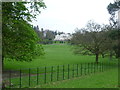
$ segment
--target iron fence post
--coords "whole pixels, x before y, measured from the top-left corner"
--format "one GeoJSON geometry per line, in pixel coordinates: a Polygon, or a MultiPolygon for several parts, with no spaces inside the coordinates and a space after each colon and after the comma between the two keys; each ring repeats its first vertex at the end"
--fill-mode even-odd
{"type": "Polygon", "coordinates": [[[46,66],[45,68],[45,72],[44,83],[46,83],[46,66]]]}
{"type": "Polygon", "coordinates": [[[57,67],[57,82],[59,79],[59,64],[57,67]]]}
{"type": "Polygon", "coordinates": [[[73,76],[71,77],[74,77],[74,63],[73,66],[73,76]]]}
{"type": "Polygon", "coordinates": [[[68,80],[69,78],[69,63],[68,65],[68,80]]]}
{"type": "Polygon", "coordinates": [[[81,77],[82,75],[82,63],[81,65],[81,77]]]}
{"type": "Polygon", "coordinates": [[[21,68],[20,71],[20,84],[19,88],[21,88],[21,68]]]}
{"type": "Polygon", "coordinates": [[[39,68],[37,68],[37,86],[39,82],[39,68]]]}
{"type": "Polygon", "coordinates": [[[51,68],[51,83],[53,80],[53,65],[51,68]]]}
{"type": "Polygon", "coordinates": [[[9,72],[9,83],[10,81],[9,86],[11,89],[11,69],[9,72]]]}
{"type": "Polygon", "coordinates": [[[89,62],[88,64],[88,75],[89,73],[89,62]]]}
{"type": "Polygon", "coordinates": [[[86,76],[86,62],[84,65],[84,73],[86,76]]]}
{"type": "Polygon", "coordinates": [[[64,64],[63,66],[63,81],[64,79],[64,64]]]}
{"type": "Polygon", "coordinates": [[[29,67],[29,87],[30,85],[30,78],[31,80],[30,75],[30,71],[31,69],[29,67]]]}
{"type": "Polygon", "coordinates": [[[77,77],[78,75],[78,63],[77,65],[77,77]]]}

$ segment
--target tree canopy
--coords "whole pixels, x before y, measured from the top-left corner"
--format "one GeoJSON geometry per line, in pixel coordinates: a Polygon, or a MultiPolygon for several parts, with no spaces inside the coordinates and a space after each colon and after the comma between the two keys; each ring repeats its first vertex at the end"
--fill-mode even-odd
{"type": "Polygon", "coordinates": [[[107,44],[110,42],[107,42],[107,36],[105,26],[104,27],[98,24],[93,21],[89,21],[86,26],[86,28],[78,29],[75,34],[74,34],[72,39],[71,42],[76,45],[77,45],[77,49],[75,49],[75,53],[78,54],[82,54],[87,55],[85,54],[89,55],[93,54],[96,55],[96,61],[98,64],[98,56],[104,52],[108,49],[107,44]]]}
{"type": "Polygon", "coordinates": [[[117,24],[118,24],[118,22],[116,20],[115,15],[116,13],[115,12],[119,10],[120,10],[120,1],[116,1],[112,4],[111,2],[107,7],[107,11],[108,9],[109,14],[111,14],[111,15],[110,19],[113,23],[110,34],[109,33],[109,37],[114,41],[112,42],[116,42],[117,40],[117,44],[114,45],[113,48],[116,54],[116,58],[117,56],[119,59],[120,55],[120,29],[117,24]],[[117,28],[116,26],[117,25],[117,28]],[[113,27],[114,26],[116,27],[113,27]]]}
{"type": "MultiPolygon", "coordinates": [[[[37,54],[36,51],[38,51],[38,50],[35,49],[38,47],[37,42],[39,40],[38,37],[32,27],[30,23],[28,22],[31,22],[33,18],[36,18],[36,16],[39,12],[40,14],[40,8],[46,8],[45,4],[42,0],[41,2],[2,2],[2,34],[3,38],[2,45],[3,46],[2,49],[3,52],[2,55],[3,58],[6,57],[15,59],[21,61],[31,61],[33,57],[33,56],[37,54]]],[[[43,53],[43,48],[40,46],[39,50],[39,55],[42,55],[43,53]]]]}
{"type": "Polygon", "coordinates": [[[118,2],[110,3],[107,7],[107,9],[110,15],[111,15],[110,20],[111,22],[112,20],[113,25],[117,24],[117,21],[115,19],[115,12],[119,10],[120,8],[120,1],[118,2]]]}

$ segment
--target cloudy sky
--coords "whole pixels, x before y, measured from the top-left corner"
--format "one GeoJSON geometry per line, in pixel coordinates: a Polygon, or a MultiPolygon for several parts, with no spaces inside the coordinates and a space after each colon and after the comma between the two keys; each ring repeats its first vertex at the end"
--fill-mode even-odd
{"type": "Polygon", "coordinates": [[[45,3],[47,7],[46,9],[42,10],[41,14],[37,16],[37,21],[33,21],[33,25],[35,26],[37,25],[40,27],[38,28],[49,29],[55,31],[55,30],[60,31],[62,31],[66,33],[73,33],[75,29],[76,28],[80,28],[84,27],[88,20],[93,20],[98,23],[101,24],[107,24],[109,23],[109,19],[110,15],[108,13],[107,9],[106,9],[108,4],[111,2],[115,1],[113,0],[44,0],[45,3]]]}

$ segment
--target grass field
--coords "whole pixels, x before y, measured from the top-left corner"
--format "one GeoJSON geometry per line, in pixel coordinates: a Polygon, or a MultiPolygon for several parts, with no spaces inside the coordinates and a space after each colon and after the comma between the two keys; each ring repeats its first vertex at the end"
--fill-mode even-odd
{"type": "MultiPolygon", "coordinates": [[[[63,65],[64,63],[64,65],[67,64],[77,64],[89,62],[95,62],[95,56],[89,56],[79,55],[75,55],[73,54],[73,50],[72,46],[66,44],[64,45],[45,45],[43,46],[45,50],[46,55],[45,53],[45,55],[40,57],[35,57],[37,58],[32,60],[34,61],[30,62],[22,62],[14,61],[10,61],[6,59],[5,58],[4,64],[4,68],[7,69],[11,69],[13,70],[18,69],[22,68],[20,69],[27,68],[34,68],[38,67],[51,66],[63,65]]],[[[109,58],[105,58],[99,57],[99,61],[101,62],[102,61],[109,61],[109,58]]],[[[114,59],[113,61],[115,61],[114,59]]]]}
{"type": "MultiPolygon", "coordinates": [[[[29,69],[27,68],[34,68],[30,70],[33,75],[35,71],[36,74],[37,67],[41,67],[39,69],[39,73],[44,73],[45,68],[44,68],[46,65],[47,69],[47,75],[46,77],[47,81],[46,81],[47,83],[51,82],[51,66],[55,67],[54,70],[55,71],[53,75],[53,81],[56,81],[49,84],[44,84],[44,80],[45,76],[46,75],[42,74],[39,76],[39,83],[42,83],[42,86],[41,84],[35,85],[37,84],[36,77],[37,79],[36,75],[31,76],[31,78],[30,82],[31,86],[30,87],[35,88],[105,88],[109,87],[113,88],[117,87],[118,77],[117,79],[118,75],[117,72],[117,68],[114,68],[110,70],[103,72],[96,72],[96,74],[84,75],[80,76],[80,78],[75,76],[75,78],[74,79],[72,74],[73,74],[72,70],[73,68],[73,63],[74,65],[81,64],[79,65],[87,63],[95,62],[95,56],[74,55],[73,52],[73,47],[69,45],[65,44],[61,45],[45,45],[43,46],[45,50],[45,55],[41,57],[37,57],[31,62],[22,62],[14,61],[9,61],[6,59],[5,58],[4,65],[5,70],[10,70],[8,69],[15,70],[20,69],[20,68],[25,70],[22,70],[22,72],[29,72],[29,69]],[[61,81],[57,81],[56,79],[57,69],[57,65],[61,66],[64,65],[65,67],[65,75],[66,80],[61,81]],[[71,67],[70,68],[71,78],[69,79],[67,79],[68,74],[67,70],[68,63],[71,67]],[[111,79],[112,77],[112,81],[111,79]]],[[[117,63],[117,59],[113,58],[110,62],[109,57],[102,58],[101,55],[99,58],[99,62],[103,62],[107,64],[109,61],[109,65],[111,65],[111,67],[117,63]]],[[[22,82],[22,87],[29,87],[29,80],[28,74],[27,76],[21,78],[22,82]]],[[[12,78],[12,83],[19,85],[19,77],[15,78],[12,78]]],[[[62,74],[63,67],[62,66],[59,75],[62,76],[63,72],[62,74]]],[[[62,77],[58,79],[62,80],[62,77]]],[[[99,68],[101,67],[99,66],[98,66],[99,68]]],[[[77,74],[77,73],[73,73],[75,74],[77,74]]],[[[15,86],[18,87],[20,86],[15,86]]],[[[80,69],[80,66],[79,67],[80,69]]]]}
{"type": "Polygon", "coordinates": [[[118,88],[118,70],[116,69],[111,69],[111,70],[104,72],[93,74],[81,77],[74,78],[67,80],[55,82],[47,84],[35,86],[34,88],[118,88]]]}
{"type": "MultiPolygon", "coordinates": [[[[29,74],[21,73],[22,77],[20,79],[20,74],[18,77],[14,77],[10,80],[12,83],[14,87],[19,88],[21,84],[21,87],[35,87],[37,85],[38,85],[37,87],[42,87],[40,86],[46,87],[54,87],[50,84],[50,86],[49,85],[49,84],[45,84],[45,83],[49,83],[54,82],[54,84],[58,84],[56,82],[60,81],[59,82],[59,83],[64,81],[68,81],[73,82],[69,80],[73,80],[73,78],[78,78],[81,82],[79,82],[75,80],[76,83],[81,83],[82,86],[82,80],[83,82],[84,80],[85,79],[86,83],[87,81],[88,83],[91,75],[92,77],[90,81],[91,82],[94,84],[90,85],[92,84],[87,83],[89,87],[91,85],[91,87],[95,87],[96,85],[96,84],[94,85],[95,82],[94,81],[99,81],[98,83],[99,87],[101,84],[104,85],[102,84],[107,84],[106,82],[110,80],[110,79],[115,82],[109,82],[110,85],[114,83],[115,84],[117,83],[116,79],[118,76],[117,72],[117,68],[111,67],[106,67],[106,65],[102,71],[102,69],[99,65],[98,69],[96,65],[94,69],[94,66],[89,66],[89,68],[86,67],[86,70],[84,65],[86,65],[82,63],[82,68],[81,70],[81,65],[80,65],[77,70],[76,64],[74,67],[74,71],[73,72],[73,68],[72,64],[69,68],[69,72],[68,70],[66,66],[65,65],[64,71],[63,73],[63,68],[61,67],[59,67],[59,72],[58,74],[57,67],[53,67],[53,71],[50,70],[52,70],[51,68],[47,68],[47,72],[45,75],[45,72],[37,74],[36,70],[35,68],[34,72],[36,72],[36,74],[30,74],[30,76],[29,78],[29,74]],[[86,77],[89,77],[88,80],[84,78],[86,77]],[[99,84],[100,81],[104,83],[99,84]],[[92,82],[92,78],[94,79],[93,82],[92,82]],[[107,76],[108,75],[109,78],[106,78],[107,76]],[[48,71],[49,69],[49,73],[48,71]],[[80,76],[80,80],[79,78],[80,76]],[[83,77],[84,79],[82,79],[83,77]],[[99,80],[100,78],[101,80],[99,80]],[[106,72],[108,73],[105,73],[106,72]],[[103,79],[104,78],[106,79],[103,79]]],[[[61,86],[61,87],[64,85],[56,85],[55,87],[60,87],[61,86]]],[[[69,84],[68,84],[63,87],[69,87],[69,84]]],[[[77,87],[75,86],[74,85],[76,85],[75,82],[73,85],[74,87],[77,87]]],[[[39,69],[39,73],[40,71],[41,69],[39,69]]],[[[42,70],[43,72],[44,70],[44,69],[42,70]]],[[[12,74],[11,75],[12,77],[12,74]]],[[[83,86],[84,88],[84,85],[83,86]]]]}

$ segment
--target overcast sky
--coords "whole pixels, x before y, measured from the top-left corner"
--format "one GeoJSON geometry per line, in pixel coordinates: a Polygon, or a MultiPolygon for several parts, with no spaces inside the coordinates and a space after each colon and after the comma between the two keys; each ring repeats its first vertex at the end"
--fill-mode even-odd
{"type": "Polygon", "coordinates": [[[41,11],[41,14],[37,16],[37,21],[33,21],[33,25],[35,26],[38,25],[39,27],[40,28],[47,29],[55,31],[55,30],[60,31],[62,31],[66,33],[73,33],[75,29],[76,28],[80,28],[84,27],[88,20],[93,20],[98,23],[101,24],[107,24],[109,23],[109,19],[110,15],[109,15],[107,10],[107,6],[109,3],[115,1],[113,0],[44,0],[45,4],[46,4],[47,8],[41,11]]]}

